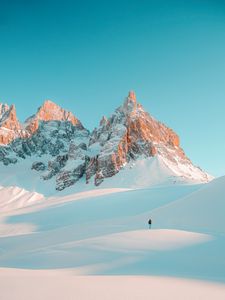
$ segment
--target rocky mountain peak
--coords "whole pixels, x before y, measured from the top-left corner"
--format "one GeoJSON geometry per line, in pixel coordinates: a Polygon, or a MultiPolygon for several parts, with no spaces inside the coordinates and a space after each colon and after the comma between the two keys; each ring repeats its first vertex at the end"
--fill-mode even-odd
{"type": "Polygon", "coordinates": [[[125,99],[122,109],[125,114],[137,113],[136,112],[137,108],[137,104],[135,92],[133,91],[129,91],[129,93],[127,97],[125,99]]]}
{"type": "Polygon", "coordinates": [[[134,91],[129,91],[128,97],[131,101],[136,102],[136,95],[134,91]]]}
{"type": "Polygon", "coordinates": [[[5,112],[9,110],[9,106],[6,104],[0,103],[0,120],[1,120],[3,115],[4,115],[5,112]]]}
{"type": "Polygon", "coordinates": [[[16,110],[15,105],[12,105],[9,107],[6,105],[2,107],[2,113],[0,122],[0,126],[10,130],[20,130],[21,128],[21,126],[18,120],[17,121],[16,110]]]}
{"type": "Polygon", "coordinates": [[[38,111],[49,111],[64,110],[61,107],[51,100],[47,99],[43,102],[43,103],[38,109],[38,111]]]}
{"type": "Polygon", "coordinates": [[[36,116],[39,120],[46,121],[70,121],[74,126],[78,124],[79,122],[79,120],[69,111],[65,110],[55,103],[50,100],[46,100],[43,104],[38,110],[36,114],[36,116]]]}
{"type": "Polygon", "coordinates": [[[0,143],[3,144],[7,144],[9,143],[16,138],[17,138],[23,135],[23,132],[22,127],[20,123],[17,118],[15,105],[11,105],[10,107],[6,104],[1,104],[0,107],[0,143]]]}
{"type": "Polygon", "coordinates": [[[13,121],[17,121],[16,110],[15,105],[14,104],[10,106],[9,111],[9,115],[8,115],[10,120],[13,121]]]}
{"type": "MultiPolygon", "coordinates": [[[[94,174],[95,185],[100,184],[105,178],[113,176],[117,173],[127,164],[133,161],[134,162],[141,157],[147,158],[156,156],[165,158],[168,163],[176,168],[183,170],[183,168],[195,168],[180,147],[179,136],[171,129],[148,114],[141,105],[137,103],[136,97],[134,92],[130,91],[123,104],[107,119],[102,119],[99,128],[94,130],[90,138],[89,146],[94,154],[87,165],[86,175],[87,183],[94,174]],[[107,123],[107,127],[102,125],[107,123]],[[95,149],[98,149],[97,154],[95,149]]],[[[203,172],[201,177],[204,178],[203,172]]]]}
{"type": "Polygon", "coordinates": [[[103,116],[100,122],[100,126],[104,126],[108,124],[108,120],[106,116],[103,116]]]}
{"type": "Polygon", "coordinates": [[[45,107],[49,106],[53,105],[51,106],[57,106],[57,104],[51,100],[50,99],[46,99],[43,104],[42,106],[47,106],[45,107]]]}
{"type": "Polygon", "coordinates": [[[84,128],[80,121],[72,114],[72,112],[66,110],[61,107],[52,101],[50,100],[46,100],[41,107],[38,108],[37,113],[26,120],[26,129],[31,133],[33,133],[38,129],[39,125],[39,121],[45,121],[43,122],[54,121],[59,121],[63,122],[67,121],[71,122],[72,125],[78,127],[82,130],[84,128]]]}

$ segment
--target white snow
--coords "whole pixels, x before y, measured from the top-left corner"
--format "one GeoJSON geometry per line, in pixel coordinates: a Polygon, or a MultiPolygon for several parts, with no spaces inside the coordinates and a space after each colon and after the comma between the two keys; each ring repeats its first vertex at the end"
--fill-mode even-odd
{"type": "Polygon", "coordinates": [[[168,299],[179,300],[210,300],[208,299],[224,300],[225,288],[222,284],[176,278],[161,277],[131,276],[74,276],[72,272],[59,271],[39,270],[0,269],[0,289],[5,300],[38,300],[42,299],[67,300],[97,300],[143,300],[147,299],[162,300],[168,299]]]}
{"type": "MultiPolygon", "coordinates": [[[[173,184],[191,184],[202,183],[202,176],[206,173],[201,173],[197,167],[189,173],[192,174],[192,178],[187,178],[188,171],[182,172],[182,166],[178,165],[177,166],[169,165],[161,156],[157,156],[148,158],[140,157],[137,161],[126,164],[117,174],[110,178],[105,178],[100,187],[95,187],[92,179],[88,185],[87,185],[84,177],[74,185],[61,192],[57,192],[55,189],[55,177],[48,180],[43,180],[40,175],[43,175],[46,171],[42,172],[38,172],[34,170],[31,170],[32,162],[41,161],[46,162],[52,158],[48,155],[44,155],[41,159],[37,156],[33,156],[25,160],[21,159],[18,163],[9,165],[7,166],[1,165],[0,172],[0,185],[5,186],[17,186],[32,192],[35,191],[46,196],[61,195],[70,194],[89,190],[107,188],[124,188],[128,189],[139,188],[148,188],[152,186],[167,186],[173,184]]],[[[78,159],[73,161],[64,167],[64,170],[70,170],[82,161],[78,159]]],[[[95,153],[95,146],[98,148],[95,144],[92,149],[95,153]]]]}
{"type": "Polygon", "coordinates": [[[23,208],[27,206],[35,204],[40,201],[44,199],[44,196],[35,192],[31,192],[27,191],[26,190],[15,186],[7,187],[1,187],[0,185],[0,198],[1,196],[0,205],[0,213],[4,212],[11,211],[16,209],[23,208]]]}
{"type": "Polygon", "coordinates": [[[205,173],[202,172],[197,168],[192,165],[192,169],[188,171],[187,167],[179,163],[175,165],[175,164],[159,155],[147,158],[141,157],[137,160],[135,162],[131,162],[125,165],[123,169],[120,170],[120,172],[111,178],[106,178],[100,187],[115,187],[138,188],[145,188],[153,186],[167,186],[173,184],[194,184],[203,183],[207,180],[204,179],[205,173]]]}
{"type": "Polygon", "coordinates": [[[225,192],[225,176],[204,185],[175,185],[168,181],[166,185],[131,190],[123,188],[96,189],[68,195],[45,197],[35,193],[32,199],[32,194],[17,187],[0,189],[0,203],[5,210],[0,210],[0,293],[4,300],[27,299],[104,299],[166,299],[225,299],[225,220],[224,216],[225,206],[224,196],[225,192]],[[149,231],[147,221],[151,216],[153,223],[149,231]]]}
{"type": "Polygon", "coordinates": [[[97,142],[89,146],[88,151],[87,149],[87,154],[91,157],[93,157],[97,155],[100,151],[101,149],[101,145],[97,142]]]}
{"type": "Polygon", "coordinates": [[[196,192],[167,205],[161,208],[160,211],[154,210],[152,214],[156,220],[158,222],[163,226],[169,228],[189,229],[194,230],[199,230],[205,232],[209,232],[225,234],[225,220],[224,216],[225,208],[225,176],[214,180],[206,185],[203,185],[201,189],[196,192]]]}
{"type": "MultiPolygon", "coordinates": [[[[40,178],[40,173],[34,170],[31,170],[32,163],[38,160],[38,156],[34,156],[25,160],[21,159],[18,163],[14,164],[10,164],[7,166],[1,164],[0,171],[0,186],[16,186],[31,192],[37,192],[45,195],[49,195],[55,193],[55,179],[51,179],[46,181],[40,178]]],[[[47,155],[42,157],[41,161],[47,161],[49,156],[47,155]]]]}

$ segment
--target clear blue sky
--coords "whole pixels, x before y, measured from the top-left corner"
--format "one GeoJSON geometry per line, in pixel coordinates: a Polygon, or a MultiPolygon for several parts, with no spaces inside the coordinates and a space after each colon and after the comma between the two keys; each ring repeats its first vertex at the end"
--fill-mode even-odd
{"type": "Polygon", "coordinates": [[[16,103],[18,116],[22,121],[28,116],[35,112],[37,107],[46,99],[50,99],[73,112],[90,129],[97,125],[102,115],[110,115],[115,108],[120,105],[130,89],[135,90],[138,98],[148,112],[174,129],[180,135],[182,147],[194,163],[216,176],[225,175],[225,0],[154,1],[148,0],[125,1],[121,0],[90,1],[10,0],[0,0],[0,102],[16,103]]]}

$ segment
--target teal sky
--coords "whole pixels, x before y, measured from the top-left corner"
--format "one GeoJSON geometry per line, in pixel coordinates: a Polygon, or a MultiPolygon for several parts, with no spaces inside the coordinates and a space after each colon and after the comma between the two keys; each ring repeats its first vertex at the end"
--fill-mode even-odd
{"type": "Polygon", "coordinates": [[[35,112],[45,99],[49,99],[70,110],[90,129],[97,125],[102,115],[109,115],[120,105],[130,89],[135,90],[138,99],[149,113],[172,128],[179,134],[182,147],[194,163],[216,176],[225,175],[225,0],[211,0],[186,0],[168,0],[90,1],[10,0],[0,0],[0,102],[15,103],[18,116],[21,121],[35,112]]]}

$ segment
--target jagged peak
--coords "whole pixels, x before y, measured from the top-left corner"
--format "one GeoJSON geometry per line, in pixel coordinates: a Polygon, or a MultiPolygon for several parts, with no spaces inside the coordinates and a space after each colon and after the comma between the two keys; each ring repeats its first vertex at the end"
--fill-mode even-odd
{"type": "Polygon", "coordinates": [[[47,104],[51,104],[58,105],[56,103],[49,99],[46,99],[43,104],[43,105],[47,104]]]}
{"type": "Polygon", "coordinates": [[[22,127],[20,123],[17,118],[15,105],[14,104],[9,106],[6,104],[2,104],[4,105],[0,105],[0,131],[1,129],[0,138],[0,144],[7,144],[13,140],[14,138],[18,137],[18,133],[22,131],[22,127]]]}
{"type": "Polygon", "coordinates": [[[60,106],[51,100],[50,99],[46,99],[41,106],[41,107],[38,108],[40,109],[44,108],[49,109],[54,108],[58,107],[56,108],[60,108],[62,109],[60,106]]]}
{"type": "Polygon", "coordinates": [[[1,118],[1,117],[5,112],[9,110],[9,108],[10,108],[8,104],[4,103],[0,103],[0,120],[1,118]]]}
{"type": "Polygon", "coordinates": [[[80,122],[71,112],[64,109],[54,102],[48,99],[47,100],[46,99],[41,107],[40,106],[35,116],[38,120],[47,121],[51,121],[55,120],[62,121],[70,121],[73,125],[77,125],[81,123],[80,122]]]}
{"type": "Polygon", "coordinates": [[[132,91],[129,91],[128,97],[131,101],[136,102],[136,96],[135,92],[131,90],[132,91]]]}
{"type": "Polygon", "coordinates": [[[124,103],[122,107],[122,109],[125,114],[136,113],[137,109],[137,103],[136,96],[134,91],[129,91],[128,95],[125,99],[124,103]]]}
{"type": "Polygon", "coordinates": [[[14,104],[12,104],[9,109],[8,111],[8,115],[9,119],[13,121],[17,121],[16,110],[16,108],[14,104]]]}
{"type": "Polygon", "coordinates": [[[108,122],[108,120],[106,116],[103,116],[100,122],[100,126],[103,126],[107,124],[108,122]]]}
{"type": "Polygon", "coordinates": [[[50,99],[46,99],[43,103],[38,109],[37,113],[38,115],[38,112],[43,110],[47,111],[47,110],[49,111],[57,109],[58,111],[58,109],[61,110],[65,110],[57,104],[51,100],[50,99]]]}
{"type": "Polygon", "coordinates": [[[15,122],[18,122],[16,114],[16,108],[14,104],[13,104],[9,106],[6,104],[1,105],[0,103],[0,121],[2,124],[7,120],[15,122]]]}
{"type": "Polygon", "coordinates": [[[9,110],[10,111],[16,111],[16,107],[15,104],[11,104],[13,105],[10,105],[9,110]]]}
{"type": "Polygon", "coordinates": [[[45,121],[43,122],[54,121],[67,121],[71,122],[74,126],[78,126],[81,130],[84,128],[80,121],[73,115],[73,113],[64,109],[54,102],[48,99],[44,101],[44,103],[38,109],[35,115],[34,115],[30,117],[25,121],[26,123],[26,128],[30,133],[34,133],[39,127],[39,121],[45,121]]]}

